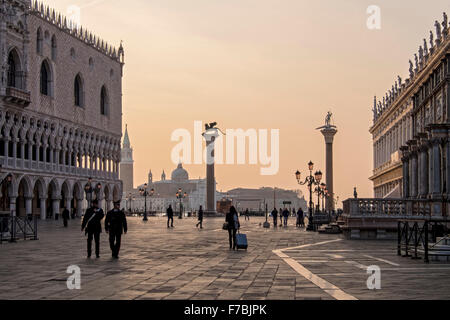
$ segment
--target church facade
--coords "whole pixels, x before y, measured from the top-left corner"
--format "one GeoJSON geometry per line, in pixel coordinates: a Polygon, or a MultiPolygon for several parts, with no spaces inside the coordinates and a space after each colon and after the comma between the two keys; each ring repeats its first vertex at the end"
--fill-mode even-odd
{"type": "Polygon", "coordinates": [[[0,55],[1,59],[0,100],[0,138],[1,188],[0,211],[9,212],[19,216],[33,214],[45,219],[50,213],[54,215],[64,207],[75,210],[80,216],[85,205],[85,187],[90,180],[95,195],[104,209],[110,209],[113,200],[119,200],[122,195],[122,184],[119,179],[120,147],[122,127],[122,80],[124,61],[124,51],[122,45],[116,49],[81,27],[76,27],[52,9],[30,0],[5,0],[0,2],[0,55]]]}
{"type": "Polygon", "coordinates": [[[447,16],[444,12],[444,18],[442,22],[435,21],[436,33],[430,32],[429,40],[425,39],[414,59],[415,63],[410,60],[409,78],[404,82],[399,78],[380,103],[375,100],[373,109],[374,115],[374,123],[370,131],[373,137],[374,155],[374,173],[371,179],[374,184],[375,198],[429,199],[432,204],[432,214],[440,214],[450,209],[445,207],[450,198],[450,189],[448,185],[450,181],[450,34],[447,16]]]}

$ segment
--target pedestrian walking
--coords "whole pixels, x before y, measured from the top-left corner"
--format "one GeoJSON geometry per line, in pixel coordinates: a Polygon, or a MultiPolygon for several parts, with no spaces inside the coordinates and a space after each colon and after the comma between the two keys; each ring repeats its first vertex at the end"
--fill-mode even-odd
{"type": "Polygon", "coordinates": [[[64,227],[67,228],[68,226],[68,221],[70,217],[69,209],[68,211],[67,207],[64,207],[62,214],[63,222],[64,227]]]}
{"type": "Polygon", "coordinates": [[[120,200],[114,203],[114,209],[110,211],[106,214],[105,223],[105,229],[106,233],[109,233],[109,240],[113,258],[118,259],[119,257],[119,253],[121,245],[121,238],[123,233],[127,234],[127,223],[126,216],[123,210],[120,210],[120,200]]]}
{"type": "Polygon", "coordinates": [[[286,208],[285,208],[282,215],[284,219],[284,226],[287,227],[288,223],[289,214],[290,214],[288,209],[286,208]]]}
{"type": "Polygon", "coordinates": [[[275,227],[277,227],[278,216],[278,212],[276,208],[275,207],[271,213],[272,215],[274,226],[275,227]]]}
{"type": "Polygon", "coordinates": [[[283,211],[284,211],[281,207],[279,211],[280,221],[280,227],[284,226],[283,225],[283,211]]]}
{"type": "Polygon", "coordinates": [[[173,224],[174,219],[173,218],[174,213],[171,205],[170,204],[166,211],[168,220],[167,221],[167,228],[174,227],[173,224]],[[170,225],[169,227],[169,223],[170,221],[170,225]]]}
{"type": "Polygon", "coordinates": [[[100,235],[102,231],[101,225],[101,221],[104,217],[104,213],[102,209],[98,207],[98,200],[96,199],[92,201],[92,207],[87,209],[82,222],[82,229],[88,237],[87,240],[87,254],[89,259],[91,257],[92,249],[92,240],[95,239],[95,249],[96,257],[100,259],[100,235]]]}
{"type": "Polygon", "coordinates": [[[303,227],[304,225],[304,213],[302,209],[303,208],[299,208],[299,210],[297,212],[297,221],[296,226],[299,227],[303,227]]]}
{"type": "Polygon", "coordinates": [[[249,209],[247,208],[244,214],[245,216],[245,220],[247,221],[248,220],[249,222],[250,218],[249,209]]]}
{"type": "Polygon", "coordinates": [[[228,226],[229,239],[230,251],[231,249],[235,250],[236,248],[236,234],[238,229],[239,231],[240,227],[240,226],[238,214],[234,206],[231,206],[230,210],[226,215],[226,222],[228,226]]]}
{"type": "Polygon", "coordinates": [[[199,225],[201,230],[203,227],[202,228],[203,220],[203,210],[201,205],[199,208],[199,210],[197,215],[198,217],[198,222],[196,226],[198,229],[199,225]]]}

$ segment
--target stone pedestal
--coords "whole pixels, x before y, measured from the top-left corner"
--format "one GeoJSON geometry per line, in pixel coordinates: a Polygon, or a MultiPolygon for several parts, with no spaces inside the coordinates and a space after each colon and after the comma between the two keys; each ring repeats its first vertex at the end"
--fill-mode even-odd
{"type": "Polygon", "coordinates": [[[324,136],[326,145],[326,183],[328,191],[330,196],[326,198],[326,210],[330,211],[335,209],[334,193],[333,180],[333,147],[334,137],[338,131],[335,127],[327,127],[323,129],[322,128],[321,132],[324,136]]]}

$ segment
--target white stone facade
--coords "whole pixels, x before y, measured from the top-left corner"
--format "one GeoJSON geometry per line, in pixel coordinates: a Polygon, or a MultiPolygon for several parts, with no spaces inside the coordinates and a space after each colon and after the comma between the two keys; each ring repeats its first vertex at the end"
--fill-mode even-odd
{"type": "Polygon", "coordinates": [[[421,200],[431,205],[431,215],[444,215],[450,213],[450,190],[449,186],[450,180],[450,30],[446,13],[441,23],[435,22],[436,36],[431,32],[429,42],[425,39],[417,54],[415,54],[415,66],[410,59],[409,77],[404,83],[399,76],[398,80],[383,100],[383,102],[374,102],[374,124],[370,131],[373,136],[374,144],[374,175],[370,178],[374,183],[375,197],[380,198],[385,197],[421,200]],[[397,188],[399,192],[392,197],[392,188],[397,188]]]}
{"type": "Polygon", "coordinates": [[[122,127],[122,80],[124,61],[124,52],[121,45],[118,51],[85,30],[71,28],[65,18],[58,15],[52,10],[37,3],[21,0],[2,0],[0,4],[0,52],[1,60],[0,105],[0,148],[1,178],[12,176],[11,183],[2,183],[0,211],[9,211],[15,215],[36,214],[45,219],[49,208],[54,216],[65,206],[76,211],[79,216],[86,205],[83,201],[85,197],[84,188],[90,176],[94,187],[100,183],[102,187],[96,194],[104,209],[110,208],[113,200],[119,200],[122,196],[122,184],[119,178],[120,146],[122,127]]]}

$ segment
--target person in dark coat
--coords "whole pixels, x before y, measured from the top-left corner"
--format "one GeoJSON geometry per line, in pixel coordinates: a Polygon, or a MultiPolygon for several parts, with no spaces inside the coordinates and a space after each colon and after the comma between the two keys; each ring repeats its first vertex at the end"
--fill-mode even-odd
{"type": "Polygon", "coordinates": [[[237,212],[234,206],[231,206],[230,210],[226,215],[226,222],[228,225],[229,241],[230,247],[230,251],[231,249],[235,250],[236,248],[236,236],[237,230],[241,229],[240,228],[239,217],[237,212]]]}
{"type": "Polygon", "coordinates": [[[277,227],[278,216],[278,212],[276,208],[275,207],[271,213],[273,218],[274,227],[277,227]]]}
{"type": "Polygon", "coordinates": [[[87,244],[87,250],[88,258],[92,257],[91,256],[92,250],[92,240],[95,239],[95,249],[96,257],[100,259],[100,234],[102,231],[101,225],[101,221],[104,217],[104,213],[102,209],[98,207],[98,200],[96,199],[92,201],[92,208],[87,209],[82,222],[82,230],[88,235],[87,244]]]}
{"type": "Polygon", "coordinates": [[[303,227],[304,225],[304,213],[302,209],[303,208],[299,208],[299,210],[297,212],[297,221],[296,226],[299,227],[303,227]]]}
{"type": "Polygon", "coordinates": [[[281,208],[279,209],[280,223],[280,227],[284,226],[283,225],[283,211],[285,211],[281,208]]]}
{"type": "Polygon", "coordinates": [[[173,224],[173,214],[174,216],[173,210],[171,206],[170,204],[166,211],[168,220],[167,221],[167,228],[171,228],[169,226],[169,222],[171,222],[170,226],[173,228],[174,227],[173,224]]]}
{"type": "Polygon", "coordinates": [[[245,214],[244,212],[246,222],[248,220],[250,220],[250,216],[249,209],[246,209],[245,214]]]}
{"type": "Polygon", "coordinates": [[[64,207],[62,214],[63,221],[64,227],[68,228],[68,221],[70,218],[70,214],[68,209],[66,208],[68,207],[64,207]]]}
{"type": "Polygon", "coordinates": [[[202,229],[203,217],[204,213],[203,212],[202,206],[200,206],[198,213],[198,222],[196,226],[198,229],[199,225],[201,230],[202,229]]]}
{"type": "Polygon", "coordinates": [[[127,222],[126,217],[124,211],[120,210],[120,201],[114,202],[114,209],[108,212],[106,216],[105,223],[105,229],[106,233],[109,233],[109,238],[110,246],[112,253],[112,257],[118,259],[121,243],[121,238],[123,233],[127,234],[127,222]]]}
{"type": "Polygon", "coordinates": [[[285,208],[282,215],[284,219],[284,226],[286,227],[288,224],[288,220],[290,213],[288,209],[286,208],[285,208]]]}

